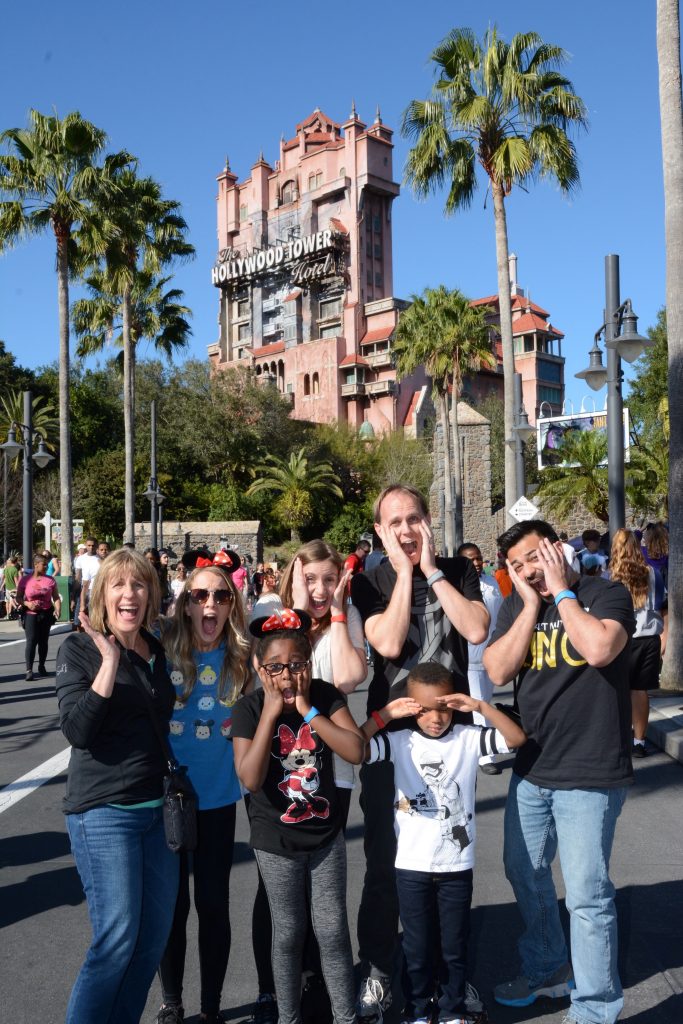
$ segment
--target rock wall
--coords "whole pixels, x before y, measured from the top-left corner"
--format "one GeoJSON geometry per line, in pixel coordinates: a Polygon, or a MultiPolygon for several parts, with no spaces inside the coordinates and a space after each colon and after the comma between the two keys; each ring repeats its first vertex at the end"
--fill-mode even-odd
{"type": "MultiPolygon", "coordinates": [[[[226,546],[242,555],[250,555],[255,564],[263,560],[263,546],[261,523],[257,521],[181,522],[168,521],[163,523],[163,543],[158,539],[158,546],[168,548],[172,557],[178,558],[186,551],[203,547],[215,552],[222,546],[226,546]]],[[[142,550],[151,545],[151,536],[150,523],[137,523],[135,533],[135,544],[137,549],[142,550]]]]}

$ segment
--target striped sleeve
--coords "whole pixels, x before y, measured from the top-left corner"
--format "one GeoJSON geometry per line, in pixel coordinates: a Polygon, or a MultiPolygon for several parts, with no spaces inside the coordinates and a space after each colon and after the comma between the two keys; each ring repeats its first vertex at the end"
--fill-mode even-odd
{"type": "Polygon", "coordinates": [[[497,729],[483,727],[480,731],[480,755],[483,756],[491,754],[509,753],[513,749],[508,746],[502,734],[497,729]]]}
{"type": "Polygon", "coordinates": [[[389,736],[383,732],[379,732],[370,739],[368,747],[368,754],[366,758],[366,763],[375,763],[392,760],[391,744],[389,736]]]}

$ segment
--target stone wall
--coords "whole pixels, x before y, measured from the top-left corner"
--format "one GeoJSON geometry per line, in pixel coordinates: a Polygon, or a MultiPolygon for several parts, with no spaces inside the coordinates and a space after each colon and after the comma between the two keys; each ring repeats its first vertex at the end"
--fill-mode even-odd
{"type": "MultiPolygon", "coordinates": [[[[263,541],[260,521],[186,522],[175,522],[171,520],[163,523],[163,546],[171,551],[171,557],[179,558],[185,551],[205,547],[214,552],[222,546],[226,546],[242,555],[250,555],[255,563],[263,561],[263,541]]],[[[135,531],[135,544],[137,549],[142,550],[151,545],[150,523],[137,523],[135,531]]]]}

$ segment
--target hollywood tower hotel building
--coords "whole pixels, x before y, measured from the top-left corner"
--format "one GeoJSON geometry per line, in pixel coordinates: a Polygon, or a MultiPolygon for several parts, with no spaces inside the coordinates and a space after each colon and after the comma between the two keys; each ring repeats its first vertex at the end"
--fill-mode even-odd
{"type": "Polygon", "coordinates": [[[379,112],[370,128],[359,119],[354,107],[348,120],[340,126],[318,109],[298,125],[294,137],[280,142],[280,152],[274,168],[261,156],[242,183],[227,165],[218,178],[218,259],[212,270],[212,282],[220,291],[220,340],[208,349],[214,369],[248,364],[257,375],[272,382],[292,403],[294,417],[316,422],[342,421],[357,429],[367,420],[378,434],[399,427],[415,428],[415,420],[427,390],[424,376],[397,383],[392,365],[391,338],[403,303],[392,296],[392,202],[400,192],[392,171],[392,131],[383,124],[379,112]]]}

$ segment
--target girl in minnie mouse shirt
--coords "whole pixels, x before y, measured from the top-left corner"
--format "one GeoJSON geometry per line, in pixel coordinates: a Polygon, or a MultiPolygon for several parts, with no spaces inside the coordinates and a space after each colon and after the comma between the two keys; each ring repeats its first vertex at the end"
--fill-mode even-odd
{"type": "Polygon", "coordinates": [[[341,830],[342,816],[333,775],[332,752],[357,765],[364,755],[364,740],[348,709],[346,696],[330,684],[310,677],[311,645],[306,635],[312,623],[303,611],[284,609],[250,624],[250,631],[259,638],[255,653],[263,688],[243,698],[234,708],[232,732],[236,770],[242,783],[250,792],[251,843],[266,887],[273,920],[272,965],[281,1024],[300,1024],[300,991],[302,958],[307,924],[307,894],[310,890],[312,922],[320,948],[324,975],[336,1024],[355,1023],[353,965],[346,909],[346,853],[341,830]]]}

